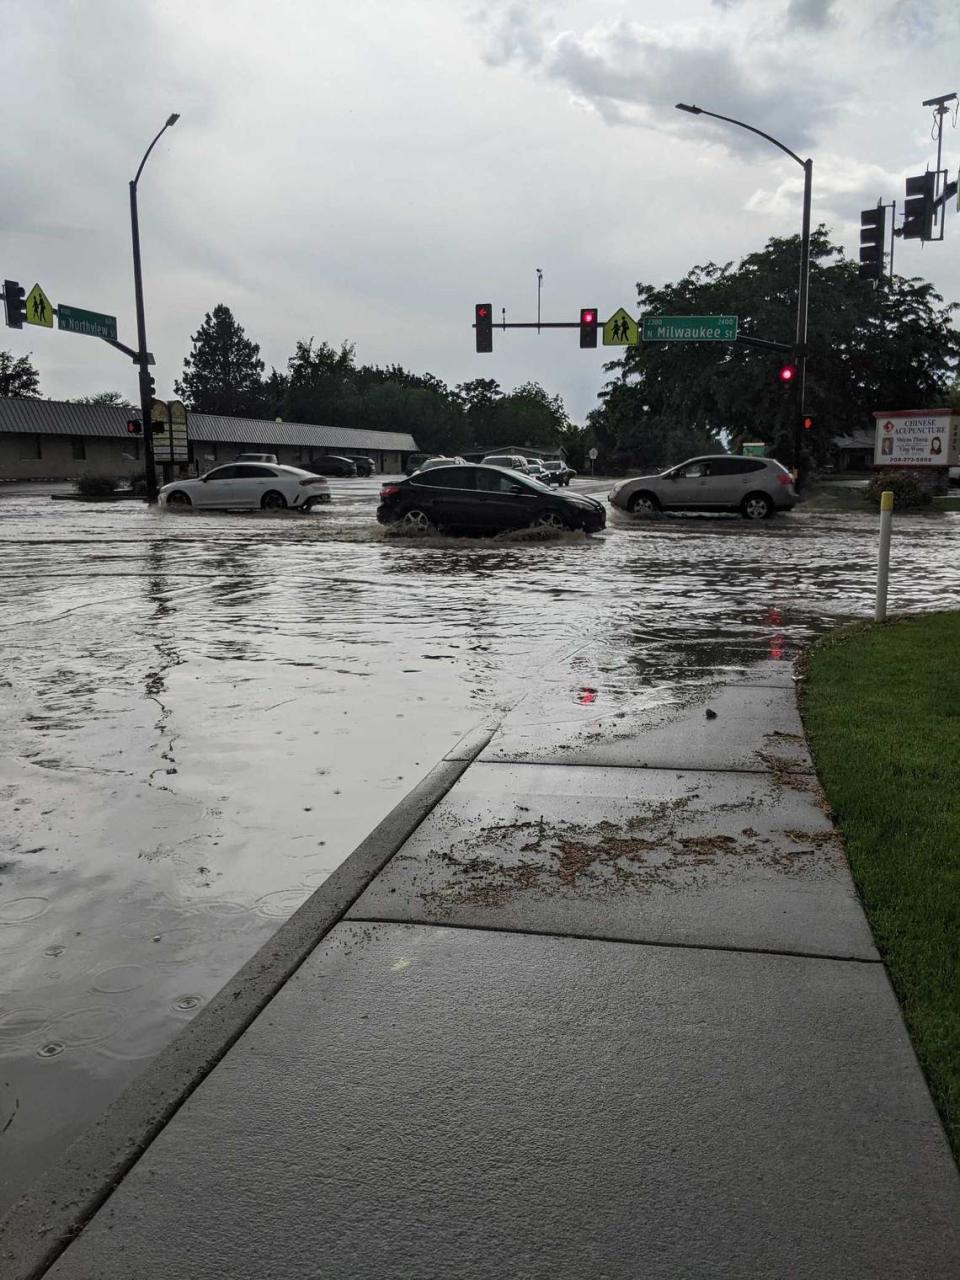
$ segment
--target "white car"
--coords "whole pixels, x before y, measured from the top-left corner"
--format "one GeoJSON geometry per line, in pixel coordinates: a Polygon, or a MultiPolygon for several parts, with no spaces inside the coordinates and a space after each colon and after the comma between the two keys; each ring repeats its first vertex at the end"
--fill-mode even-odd
{"type": "Polygon", "coordinates": [[[315,504],[330,501],[329,486],[324,478],[299,468],[277,464],[245,463],[236,462],[215,468],[196,478],[180,479],[162,487],[159,492],[160,504],[171,507],[242,510],[294,508],[307,511],[315,504]]]}
{"type": "Polygon", "coordinates": [[[465,465],[465,459],[459,456],[448,457],[444,456],[434,456],[424,461],[419,467],[419,471],[423,471],[437,467],[443,466],[460,465],[465,465]]]}

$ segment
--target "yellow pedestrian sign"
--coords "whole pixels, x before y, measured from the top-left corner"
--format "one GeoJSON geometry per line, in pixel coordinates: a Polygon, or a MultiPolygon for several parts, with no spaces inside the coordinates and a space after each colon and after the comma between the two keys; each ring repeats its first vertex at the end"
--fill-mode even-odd
{"type": "Polygon", "coordinates": [[[625,309],[620,308],[603,324],[603,345],[637,345],[639,341],[639,334],[637,321],[629,315],[625,309]]]}
{"type": "Polygon", "coordinates": [[[36,282],[25,299],[26,323],[53,328],[53,307],[39,284],[36,282]]]}

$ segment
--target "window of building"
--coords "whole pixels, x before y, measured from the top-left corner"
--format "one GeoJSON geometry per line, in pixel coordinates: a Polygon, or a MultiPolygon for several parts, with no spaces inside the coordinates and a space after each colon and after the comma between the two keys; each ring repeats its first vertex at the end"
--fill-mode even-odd
{"type": "Polygon", "coordinates": [[[42,458],[41,443],[39,436],[21,436],[19,439],[19,460],[38,460],[42,458]]]}
{"type": "Polygon", "coordinates": [[[71,455],[73,460],[86,460],[85,440],[81,437],[73,437],[71,441],[71,455]]]}

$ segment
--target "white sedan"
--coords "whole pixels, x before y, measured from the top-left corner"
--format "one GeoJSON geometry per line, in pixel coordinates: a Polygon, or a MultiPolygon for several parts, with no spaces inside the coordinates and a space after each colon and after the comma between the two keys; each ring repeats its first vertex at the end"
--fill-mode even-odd
{"type": "Polygon", "coordinates": [[[215,468],[199,477],[175,481],[160,488],[159,498],[162,505],[178,508],[192,507],[215,509],[272,509],[293,508],[307,511],[315,504],[330,501],[329,486],[324,478],[296,467],[274,464],[236,462],[215,468]]]}

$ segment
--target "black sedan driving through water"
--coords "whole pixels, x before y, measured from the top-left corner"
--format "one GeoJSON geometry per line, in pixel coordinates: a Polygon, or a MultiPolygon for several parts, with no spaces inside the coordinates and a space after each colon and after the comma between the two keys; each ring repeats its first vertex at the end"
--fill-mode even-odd
{"type": "Polygon", "coordinates": [[[501,467],[470,464],[438,467],[415,474],[406,480],[389,482],[381,488],[377,519],[383,524],[400,523],[408,528],[426,532],[431,529],[497,530],[534,527],[595,532],[604,528],[606,521],[605,507],[595,499],[578,493],[562,494],[534,479],[501,467]]]}

